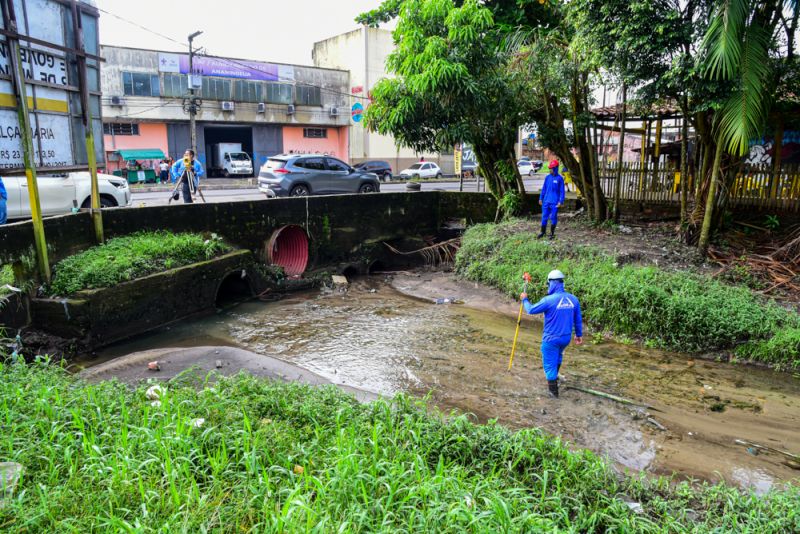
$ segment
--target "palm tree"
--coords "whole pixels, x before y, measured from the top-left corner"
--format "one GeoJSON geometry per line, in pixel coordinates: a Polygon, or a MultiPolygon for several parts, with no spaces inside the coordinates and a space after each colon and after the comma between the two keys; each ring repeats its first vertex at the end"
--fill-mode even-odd
{"type": "Polygon", "coordinates": [[[784,9],[797,13],[798,0],[717,0],[708,29],[703,40],[704,58],[701,67],[709,78],[732,83],[732,89],[727,99],[714,116],[716,151],[702,228],[698,248],[704,254],[709,243],[720,174],[723,151],[738,157],[745,155],[749,147],[749,141],[761,132],[768,116],[773,96],[769,88],[774,87],[774,63],[769,53],[776,48],[777,37],[776,31],[780,22],[785,19],[784,9]]]}

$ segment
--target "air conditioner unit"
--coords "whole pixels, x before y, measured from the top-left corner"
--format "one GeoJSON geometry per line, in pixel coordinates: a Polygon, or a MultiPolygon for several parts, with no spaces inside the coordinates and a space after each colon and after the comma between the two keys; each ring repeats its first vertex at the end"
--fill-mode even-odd
{"type": "Polygon", "coordinates": [[[330,110],[330,115],[331,117],[335,117],[339,115],[339,109],[336,107],[331,107],[330,110]]]}
{"type": "Polygon", "coordinates": [[[287,115],[294,115],[296,111],[295,105],[293,104],[289,104],[287,107],[287,115]]]}
{"type": "Polygon", "coordinates": [[[257,108],[257,112],[260,113],[265,113],[266,111],[266,104],[264,103],[258,103],[257,108]]]}
{"type": "Polygon", "coordinates": [[[224,111],[234,111],[234,102],[230,101],[222,101],[221,104],[221,109],[224,111]]]}
{"type": "Polygon", "coordinates": [[[124,101],[122,97],[120,96],[111,96],[110,101],[111,106],[118,106],[120,107],[124,105],[124,101]]]}

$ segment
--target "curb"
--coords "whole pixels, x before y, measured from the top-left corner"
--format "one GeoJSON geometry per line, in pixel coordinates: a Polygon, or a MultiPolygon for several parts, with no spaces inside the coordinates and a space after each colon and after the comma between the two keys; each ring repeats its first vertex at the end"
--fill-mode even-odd
{"type": "MultiPolygon", "coordinates": [[[[257,185],[242,184],[244,185],[202,185],[201,189],[204,191],[227,190],[249,190],[258,189],[257,185]]],[[[131,187],[130,190],[132,194],[141,193],[170,192],[174,190],[174,187],[153,186],[151,187],[131,187]]]]}

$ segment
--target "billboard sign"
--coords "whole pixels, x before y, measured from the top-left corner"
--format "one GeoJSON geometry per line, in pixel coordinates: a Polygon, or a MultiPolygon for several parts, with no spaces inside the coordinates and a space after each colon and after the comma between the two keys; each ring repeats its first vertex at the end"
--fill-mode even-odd
{"type": "MultiPolygon", "coordinates": [[[[80,118],[82,113],[78,74],[78,69],[68,69],[68,65],[76,63],[76,55],[68,49],[74,48],[74,31],[70,4],[55,0],[18,0],[15,4],[16,17],[27,22],[18,26],[20,35],[29,36],[48,44],[26,42],[23,36],[20,40],[19,50],[29,113],[34,165],[43,172],[53,172],[59,170],[78,170],[88,168],[84,128],[80,118]]],[[[17,96],[12,58],[12,48],[7,34],[0,36],[0,73],[9,78],[0,80],[0,168],[5,173],[14,174],[24,172],[23,134],[17,109],[17,96]]],[[[104,166],[105,159],[100,112],[99,60],[87,59],[88,89],[93,115],[92,127],[95,139],[95,155],[99,166],[104,166]]],[[[94,7],[80,2],[79,13],[83,27],[86,52],[96,57],[99,52],[97,25],[99,15],[94,7]]]]}
{"type": "MultiPolygon", "coordinates": [[[[293,72],[287,72],[292,68],[274,64],[243,60],[201,56],[196,55],[193,59],[193,66],[194,74],[206,76],[211,76],[259,81],[277,81],[287,79],[293,79],[293,72]]],[[[159,72],[189,74],[189,59],[188,54],[159,53],[159,72]]]]}

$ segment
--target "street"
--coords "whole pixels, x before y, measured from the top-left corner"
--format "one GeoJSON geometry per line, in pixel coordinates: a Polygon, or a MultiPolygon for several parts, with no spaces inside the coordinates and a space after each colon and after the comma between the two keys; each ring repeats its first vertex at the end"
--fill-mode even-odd
{"type": "MultiPolygon", "coordinates": [[[[236,189],[203,191],[206,202],[222,202],[256,200],[261,200],[265,198],[264,194],[259,192],[257,188],[250,189],[236,189]]],[[[132,193],[132,207],[139,207],[165,205],[169,203],[169,192],[162,191],[158,192],[132,193]]],[[[440,182],[429,182],[421,184],[421,191],[433,191],[437,190],[452,191],[459,191],[459,181],[442,181],[440,182]]],[[[381,184],[381,192],[406,192],[405,182],[397,181],[395,182],[381,184]]],[[[538,178],[524,180],[526,191],[531,192],[536,192],[540,190],[543,180],[538,178]]],[[[464,181],[464,191],[475,192],[477,188],[474,180],[464,181]]],[[[209,179],[205,184],[213,184],[213,179],[209,179]]],[[[177,201],[182,204],[182,199],[177,201]]],[[[483,185],[480,190],[483,191],[483,185]]]]}

